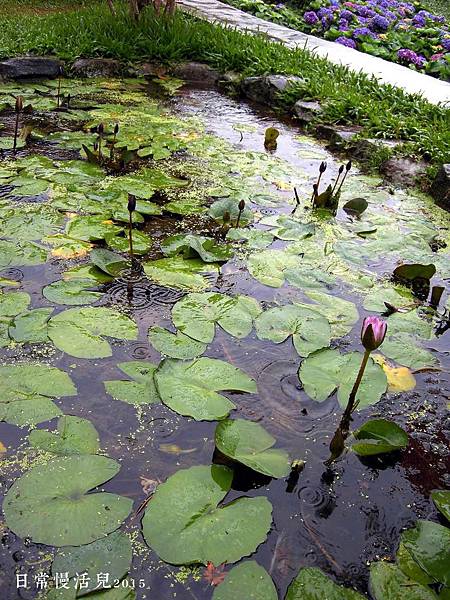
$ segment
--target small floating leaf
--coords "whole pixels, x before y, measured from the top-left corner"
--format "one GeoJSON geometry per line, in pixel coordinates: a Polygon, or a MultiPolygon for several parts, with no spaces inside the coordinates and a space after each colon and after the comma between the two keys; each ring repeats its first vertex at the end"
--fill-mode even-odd
{"type": "Polygon", "coordinates": [[[48,341],[48,322],[53,310],[52,308],[41,308],[24,312],[16,317],[9,328],[9,336],[17,342],[24,343],[43,343],[48,341]]]}
{"type": "Polygon", "coordinates": [[[200,259],[185,259],[180,256],[176,256],[152,261],[144,264],[144,270],[148,278],[163,286],[179,289],[199,291],[205,289],[211,285],[207,278],[202,275],[202,273],[219,273],[219,266],[213,263],[206,264],[200,259]]]}
{"type": "Polygon", "coordinates": [[[385,562],[372,563],[370,570],[370,590],[376,600],[437,600],[436,594],[429,588],[419,583],[408,578],[396,565],[385,562]]]}
{"type": "Polygon", "coordinates": [[[80,279],[75,278],[68,280],[58,280],[44,287],[42,293],[49,301],[57,304],[72,305],[84,305],[94,303],[100,299],[103,294],[99,292],[93,291],[89,288],[95,287],[96,283],[89,279],[80,279]]]}
{"type": "Polygon", "coordinates": [[[353,214],[360,215],[366,210],[368,206],[368,201],[364,198],[353,198],[345,203],[343,206],[343,210],[349,213],[353,214]]]}
{"type": "Polygon", "coordinates": [[[409,391],[415,388],[416,384],[416,379],[409,368],[400,366],[394,367],[389,364],[384,356],[377,354],[372,354],[372,359],[383,368],[387,378],[388,384],[388,391],[395,393],[409,391]]]}
{"type": "Polygon", "coordinates": [[[373,419],[365,423],[356,431],[353,434],[357,442],[352,443],[352,450],[357,454],[361,456],[368,456],[381,454],[391,452],[400,449],[406,448],[408,444],[408,436],[404,430],[393,422],[383,419],[373,419]]]}
{"type": "Polygon", "coordinates": [[[432,499],[438,509],[447,520],[450,521],[450,491],[446,490],[434,490],[431,494],[432,499]]]}
{"type": "Polygon", "coordinates": [[[289,587],[285,599],[286,600],[366,600],[364,596],[353,590],[336,584],[317,567],[307,567],[301,569],[298,574],[289,587]]]}
{"type": "Polygon", "coordinates": [[[178,331],[174,334],[166,329],[154,326],[149,329],[149,341],[157,351],[169,357],[183,360],[190,359],[197,357],[204,353],[206,349],[206,345],[191,338],[178,331]]]}
{"type": "Polygon", "coordinates": [[[33,542],[57,546],[76,546],[90,543],[117,529],[131,511],[132,500],[112,493],[86,493],[116,476],[120,468],[117,462],[107,457],[94,455],[80,455],[57,458],[46,464],[33,467],[18,479],[7,492],[3,507],[8,527],[20,537],[30,537],[33,542]]]}
{"type": "Polygon", "coordinates": [[[171,236],[165,239],[161,244],[161,248],[165,255],[170,256],[175,256],[181,254],[187,259],[200,257],[203,261],[208,263],[221,262],[227,262],[233,255],[233,251],[231,247],[227,245],[220,245],[214,239],[192,234],[181,234],[171,236]]]}
{"type": "Polygon", "coordinates": [[[247,561],[238,565],[226,573],[224,581],[214,591],[212,600],[236,600],[243,597],[247,600],[278,600],[278,595],[275,586],[270,576],[264,568],[254,561],[247,561]]]}
{"type": "Polygon", "coordinates": [[[113,277],[117,277],[123,270],[129,266],[129,261],[125,260],[121,255],[103,248],[95,248],[90,255],[90,259],[93,264],[102,271],[113,277]]]}
{"type": "Polygon", "coordinates": [[[69,415],[65,415],[59,418],[57,426],[57,430],[53,432],[41,429],[36,429],[30,432],[29,439],[30,445],[55,454],[65,455],[76,454],[96,454],[99,448],[99,443],[98,434],[95,428],[89,420],[74,416],[69,415]]]}
{"type": "Polygon", "coordinates": [[[427,265],[416,263],[409,264],[403,264],[399,266],[394,270],[393,274],[396,279],[402,280],[413,281],[416,279],[423,279],[430,280],[434,276],[436,272],[436,268],[434,264],[427,264],[427,265]]]}
{"type": "Polygon", "coordinates": [[[254,470],[270,477],[280,478],[290,473],[290,463],[288,454],[283,450],[271,448],[277,442],[260,424],[243,419],[227,419],[220,422],[216,427],[215,438],[216,447],[226,456],[249,467],[254,470]]]}
{"type": "Polygon", "coordinates": [[[114,398],[133,405],[156,403],[160,401],[159,395],[154,384],[154,374],[157,367],[152,363],[144,361],[132,361],[117,364],[118,368],[134,380],[110,380],[104,382],[106,391],[114,398]]]}
{"type": "Polygon", "coordinates": [[[272,507],[266,497],[248,498],[239,498],[224,506],[217,507],[223,500],[231,487],[233,472],[224,466],[214,465],[210,466],[195,466],[188,469],[178,471],[157,488],[142,520],[145,540],[161,559],[172,564],[212,563],[218,565],[225,562],[232,563],[252,553],[265,539],[270,528],[272,507]]]}
{"type": "Polygon", "coordinates": [[[173,359],[167,359],[162,362],[155,373],[155,383],[162,401],[173,410],[181,415],[190,416],[197,420],[218,420],[226,417],[235,406],[229,399],[216,392],[224,390],[237,391],[253,393],[257,391],[255,382],[242,371],[226,362],[220,360],[203,357],[192,361],[180,361],[173,359]]]}
{"type": "MultiPolygon", "coordinates": [[[[213,218],[220,223],[224,222],[223,220],[225,213],[229,213],[231,222],[232,225],[236,223],[239,215],[239,200],[231,198],[226,198],[215,201],[211,206],[208,214],[213,218]]],[[[245,207],[242,212],[239,222],[240,226],[245,226],[252,222],[254,218],[253,213],[249,208],[245,207]]]]}

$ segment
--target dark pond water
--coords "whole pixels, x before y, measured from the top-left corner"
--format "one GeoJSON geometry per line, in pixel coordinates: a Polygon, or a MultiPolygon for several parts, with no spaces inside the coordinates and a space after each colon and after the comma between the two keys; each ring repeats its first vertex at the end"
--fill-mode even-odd
{"type": "MultiPolygon", "coordinates": [[[[328,446],[341,414],[335,396],[319,404],[308,398],[297,376],[300,360],[290,340],[278,345],[259,340],[254,333],[240,341],[217,328],[215,340],[207,349],[206,356],[222,359],[240,368],[257,381],[258,394],[231,394],[237,406],[234,416],[257,421],[278,439],[277,445],[286,449],[292,457],[306,461],[297,481],[270,480],[238,466],[228,500],[242,496],[267,496],[273,506],[273,525],[266,542],[259,547],[254,557],[272,575],[281,599],[300,566],[318,566],[337,581],[367,592],[369,562],[383,558],[394,558],[400,533],[421,518],[438,520],[437,512],[429,497],[430,490],[449,487],[449,420],[446,404],[449,390],[449,332],[431,341],[428,346],[440,356],[440,368],[415,373],[417,385],[412,391],[386,395],[379,403],[355,415],[355,426],[372,416],[390,417],[410,433],[410,447],[402,453],[364,460],[349,452],[330,469],[322,463],[328,456],[328,446]]],[[[179,416],[161,404],[139,407],[113,400],[106,393],[102,381],[120,378],[117,362],[143,359],[158,363],[161,357],[147,341],[147,329],[153,325],[171,328],[170,310],[184,292],[152,284],[143,278],[135,282],[133,298],[128,296],[126,283],[119,280],[106,287],[102,304],[120,307],[137,322],[140,334],[138,342],[113,341],[113,356],[109,359],[89,360],[73,358],[49,345],[11,347],[0,350],[1,361],[40,359],[68,372],[79,390],[77,396],[57,401],[63,412],[87,418],[97,427],[105,454],[121,462],[121,472],[103,488],[133,498],[135,511],[146,498],[141,479],[164,480],[180,469],[221,459],[214,455],[214,422],[199,422],[179,416]]],[[[263,152],[264,130],[271,125],[281,131],[275,155],[301,171],[309,187],[315,179],[320,161],[328,161],[327,175],[335,177],[341,161],[312,139],[302,138],[297,126],[207,89],[185,88],[166,104],[181,118],[195,117],[204,122],[207,131],[225,139],[240,150],[263,152]]],[[[140,514],[128,520],[125,529],[133,535],[135,553],[130,577],[145,581],[145,588],[136,590],[138,599],[209,600],[214,589],[202,578],[203,569],[194,569],[192,573],[162,563],[143,541],[140,531],[140,514]]],[[[4,526],[0,555],[0,598],[7,600],[37,598],[36,590],[16,590],[16,573],[29,573],[30,577],[49,568],[53,549],[21,540],[4,526]]],[[[243,293],[259,299],[266,306],[298,297],[299,290],[286,284],[280,288],[269,288],[251,277],[240,258],[228,262],[211,289],[231,294],[243,293]]],[[[68,265],[53,258],[42,266],[5,269],[0,276],[14,279],[31,295],[33,308],[50,305],[42,295],[43,286],[59,278],[68,265]]],[[[7,448],[1,482],[5,491],[31,459],[25,443],[29,430],[0,422],[0,439],[7,448]]],[[[333,292],[356,303],[361,320],[339,346],[346,350],[360,349],[359,327],[366,313],[359,298],[346,284],[337,284],[333,292]]],[[[170,233],[179,220],[171,216],[151,218],[145,229],[157,239],[170,233]]],[[[292,190],[285,191],[286,202],[261,208],[261,214],[290,213],[292,190]]],[[[402,195],[389,195],[389,188],[380,188],[387,194],[382,210],[399,211],[402,195]]],[[[73,153],[42,145],[40,150],[57,158],[73,158],[73,153]]],[[[375,256],[370,263],[382,274],[390,271],[391,265],[375,256]]],[[[24,201],[10,195],[11,188],[4,186],[0,192],[11,203],[24,201]]],[[[193,219],[182,226],[198,231],[206,226],[193,219]]],[[[339,210],[337,222],[346,222],[347,215],[339,210]]],[[[40,202],[46,197],[31,197],[30,202],[40,202]]],[[[286,242],[276,241],[273,247],[284,247],[286,242]]]]}

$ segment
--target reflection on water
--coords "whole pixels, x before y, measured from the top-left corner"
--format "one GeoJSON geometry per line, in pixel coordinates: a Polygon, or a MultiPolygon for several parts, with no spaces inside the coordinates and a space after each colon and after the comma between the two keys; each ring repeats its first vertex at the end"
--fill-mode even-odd
{"type": "MultiPolygon", "coordinates": [[[[369,561],[394,556],[400,532],[418,519],[436,515],[428,496],[431,489],[449,484],[442,447],[448,438],[449,424],[444,399],[448,379],[443,373],[417,373],[418,388],[400,397],[392,396],[355,417],[355,427],[369,416],[390,415],[413,434],[410,448],[404,454],[363,461],[348,453],[330,472],[323,464],[340,412],[334,398],[318,404],[307,397],[297,376],[300,361],[290,339],[278,346],[258,340],[254,334],[241,341],[218,329],[214,342],[207,349],[206,356],[224,359],[257,379],[259,394],[229,394],[237,406],[235,415],[260,422],[294,458],[304,460],[306,465],[292,486],[284,480],[271,481],[238,467],[229,500],[244,495],[267,495],[274,507],[273,526],[267,540],[254,556],[271,573],[281,598],[300,566],[319,566],[339,581],[366,591],[369,561]]],[[[181,468],[223,460],[214,453],[214,423],[198,422],[178,416],[163,405],[135,407],[112,399],[104,392],[103,380],[124,378],[116,363],[129,360],[159,361],[159,354],[147,343],[146,332],[151,325],[170,326],[170,308],[182,295],[181,291],[160,287],[139,275],[132,278],[123,277],[107,286],[103,303],[121,307],[134,317],[141,331],[139,341],[113,344],[113,358],[99,361],[78,360],[47,347],[2,351],[2,358],[38,358],[68,371],[79,389],[79,396],[58,402],[64,412],[89,418],[100,433],[102,447],[108,455],[122,462],[119,475],[103,487],[135,499],[135,511],[146,497],[141,481],[163,480],[181,468]]],[[[265,128],[274,126],[281,131],[276,156],[292,163],[313,182],[320,162],[325,159],[330,167],[326,175],[335,176],[339,165],[329,152],[312,140],[300,138],[298,128],[211,91],[185,88],[170,104],[180,114],[200,116],[209,131],[239,145],[239,149],[261,151],[265,128]],[[245,124],[244,132],[235,126],[245,124]]],[[[137,590],[138,598],[210,600],[212,592],[206,581],[189,576],[184,584],[179,582],[178,569],[162,564],[143,542],[139,532],[139,514],[126,526],[133,535],[135,552],[131,577],[145,579],[147,590],[137,590]]],[[[47,569],[49,562],[49,548],[31,545],[5,530],[2,538],[0,586],[4,600],[35,598],[34,593],[15,590],[15,569],[35,575],[37,568],[47,569]]],[[[286,285],[280,289],[268,288],[250,277],[237,259],[226,265],[214,289],[233,294],[244,293],[257,297],[263,304],[295,299],[300,292],[286,285]]],[[[24,282],[21,288],[33,295],[33,306],[46,306],[41,290],[46,283],[54,280],[58,267],[51,263],[42,267],[4,270],[2,276],[24,282]]],[[[17,449],[27,432],[0,422],[0,441],[17,449]]],[[[150,220],[146,230],[158,237],[170,231],[175,221],[159,217],[150,220]]],[[[260,208],[264,215],[290,212],[292,206],[284,205],[260,208]]],[[[442,362],[448,366],[448,333],[439,340],[442,362]]],[[[21,468],[12,455],[9,476],[21,468]]],[[[349,350],[358,345],[357,333],[351,336],[349,350]]],[[[6,477],[0,481],[5,488],[10,482],[6,477]]],[[[360,309],[360,299],[351,297],[360,309]]],[[[338,219],[347,219],[346,214],[338,214],[338,219]]]]}

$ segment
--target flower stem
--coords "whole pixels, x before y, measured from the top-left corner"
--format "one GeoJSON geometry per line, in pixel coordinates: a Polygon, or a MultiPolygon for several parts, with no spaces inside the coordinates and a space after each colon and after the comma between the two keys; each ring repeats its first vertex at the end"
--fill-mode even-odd
{"type": "Polygon", "coordinates": [[[356,402],[356,396],[370,355],[370,350],[366,350],[363,357],[357,376],[352,389],[350,393],[348,402],[345,410],[344,415],[348,418],[355,409],[359,402],[356,402]]]}

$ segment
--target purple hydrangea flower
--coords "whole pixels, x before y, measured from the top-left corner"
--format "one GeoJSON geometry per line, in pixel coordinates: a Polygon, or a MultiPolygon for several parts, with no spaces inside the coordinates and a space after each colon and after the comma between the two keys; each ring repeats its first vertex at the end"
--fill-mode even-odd
{"type": "Polygon", "coordinates": [[[357,6],[356,10],[357,10],[358,15],[362,16],[360,17],[370,18],[374,17],[377,13],[375,11],[365,6],[357,6]]]}
{"type": "Polygon", "coordinates": [[[377,35],[368,28],[366,27],[362,27],[360,28],[355,28],[353,31],[353,37],[357,38],[358,37],[368,36],[372,38],[373,39],[377,39],[377,35]]]}
{"type": "Polygon", "coordinates": [[[354,16],[354,15],[350,10],[346,9],[343,9],[340,14],[340,18],[349,22],[353,20],[354,16]]]}
{"type": "Polygon", "coordinates": [[[400,60],[416,66],[419,68],[423,67],[423,66],[426,61],[425,57],[418,54],[412,50],[403,48],[403,49],[398,50],[397,55],[398,59],[400,60]]]}
{"type": "Polygon", "coordinates": [[[341,36],[336,39],[335,42],[347,47],[351,48],[356,49],[356,43],[354,40],[341,36]]]}
{"type": "Polygon", "coordinates": [[[308,11],[304,13],[303,17],[306,23],[310,25],[313,25],[319,21],[319,19],[317,15],[314,11],[308,11]]]}
{"type": "Polygon", "coordinates": [[[376,15],[372,20],[372,26],[375,31],[379,31],[383,32],[387,30],[389,27],[389,20],[381,15],[376,15]]]}
{"type": "Polygon", "coordinates": [[[349,31],[350,28],[348,23],[346,20],[342,19],[339,22],[339,31],[344,32],[349,31]]]}
{"type": "Polygon", "coordinates": [[[323,7],[319,9],[317,13],[319,17],[319,18],[323,19],[324,18],[328,18],[332,17],[332,12],[330,8],[327,8],[323,7]]]}
{"type": "Polygon", "coordinates": [[[445,38],[441,40],[441,44],[445,51],[450,52],[450,38],[445,38]]]}

